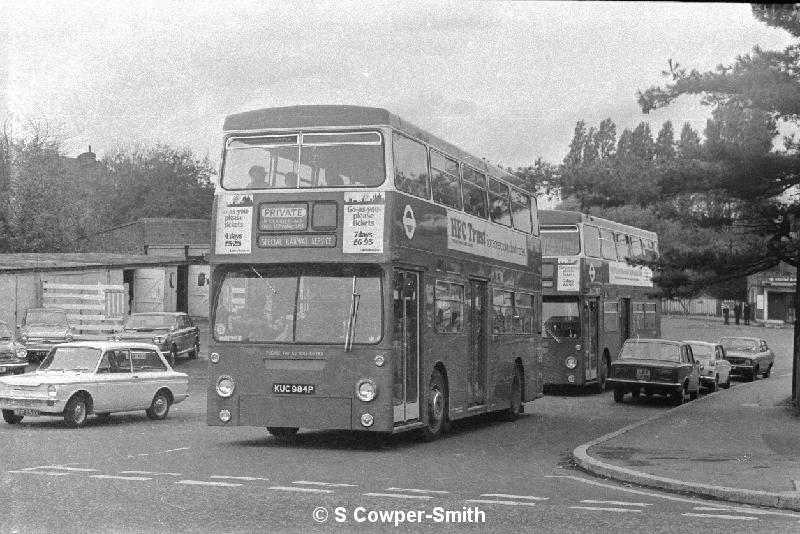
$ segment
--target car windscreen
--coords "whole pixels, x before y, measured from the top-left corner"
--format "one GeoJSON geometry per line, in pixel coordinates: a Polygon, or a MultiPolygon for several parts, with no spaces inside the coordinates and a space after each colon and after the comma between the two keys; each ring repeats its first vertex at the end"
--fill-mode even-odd
{"type": "Polygon", "coordinates": [[[759,349],[760,345],[758,341],[749,339],[737,338],[721,338],[720,343],[726,350],[750,351],[755,351],[759,349]]]}
{"type": "Polygon", "coordinates": [[[680,362],[680,347],[674,344],[653,342],[626,342],[623,347],[620,355],[620,359],[636,359],[661,361],[680,362]]]}
{"type": "Polygon", "coordinates": [[[380,269],[375,267],[354,268],[330,266],[307,266],[297,269],[252,266],[248,268],[231,270],[224,275],[217,295],[212,330],[215,340],[223,342],[260,342],[345,344],[349,327],[355,343],[377,343],[382,337],[382,278],[380,269]]]}
{"type": "Polygon", "coordinates": [[[693,354],[696,359],[704,359],[706,360],[715,358],[715,349],[713,346],[699,345],[692,344],[691,346],[693,354]]]}
{"type": "Polygon", "coordinates": [[[126,329],[158,329],[169,328],[175,325],[175,319],[173,316],[153,315],[132,315],[127,318],[124,327],[126,329]]]}
{"type": "Polygon", "coordinates": [[[63,312],[58,312],[45,310],[39,311],[33,311],[29,310],[26,314],[25,319],[25,325],[67,325],[66,316],[63,312]]]}
{"type": "Polygon", "coordinates": [[[0,340],[2,340],[7,341],[12,339],[13,335],[13,333],[11,329],[8,325],[4,324],[0,324],[0,340]]]}
{"type": "Polygon", "coordinates": [[[50,352],[39,367],[39,370],[62,371],[68,370],[85,371],[93,371],[98,363],[101,353],[100,349],[88,347],[54,347],[50,352]]]}

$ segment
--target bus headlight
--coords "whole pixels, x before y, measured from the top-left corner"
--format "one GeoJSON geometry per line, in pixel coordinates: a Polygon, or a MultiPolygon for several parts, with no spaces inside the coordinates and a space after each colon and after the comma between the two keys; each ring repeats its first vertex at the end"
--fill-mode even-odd
{"type": "Polygon", "coordinates": [[[210,362],[213,363],[217,364],[220,360],[220,356],[218,353],[214,352],[212,352],[209,357],[210,362]]]}
{"type": "Polygon", "coordinates": [[[568,356],[565,361],[565,364],[568,369],[574,369],[578,366],[578,362],[577,358],[573,356],[568,356]]]}
{"type": "Polygon", "coordinates": [[[219,411],[219,418],[222,422],[226,423],[230,421],[231,419],[231,413],[228,409],[224,409],[219,411]]]}
{"type": "Polygon", "coordinates": [[[367,413],[361,415],[360,420],[361,424],[366,428],[367,428],[371,427],[374,423],[374,418],[371,414],[367,413]]]}
{"type": "Polygon", "coordinates": [[[235,387],[235,383],[234,379],[230,376],[226,375],[221,375],[217,380],[216,384],[216,388],[217,394],[221,397],[225,398],[229,398],[233,394],[235,387]]]}
{"type": "Polygon", "coordinates": [[[573,375],[569,375],[567,378],[569,383],[573,384],[574,382],[575,384],[575,376],[573,375]]]}
{"type": "Polygon", "coordinates": [[[372,401],[376,397],[377,393],[377,387],[375,383],[370,379],[360,379],[356,386],[356,395],[361,401],[368,402],[372,401]]]}

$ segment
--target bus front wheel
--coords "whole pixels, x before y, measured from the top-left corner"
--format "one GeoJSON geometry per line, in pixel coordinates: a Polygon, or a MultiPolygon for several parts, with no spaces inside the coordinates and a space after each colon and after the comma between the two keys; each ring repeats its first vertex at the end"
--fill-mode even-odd
{"type": "Polygon", "coordinates": [[[439,370],[434,370],[431,377],[429,385],[427,404],[427,412],[425,416],[425,425],[422,430],[422,436],[425,441],[432,441],[440,437],[448,426],[446,404],[447,404],[446,397],[447,393],[445,380],[439,370]]]}

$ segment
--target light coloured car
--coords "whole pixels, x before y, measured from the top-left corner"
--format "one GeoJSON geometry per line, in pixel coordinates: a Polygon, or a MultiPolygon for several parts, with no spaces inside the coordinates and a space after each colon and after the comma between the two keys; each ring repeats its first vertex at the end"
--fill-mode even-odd
{"type": "Polygon", "coordinates": [[[162,352],[166,354],[170,365],[175,366],[180,355],[186,355],[191,359],[195,359],[199,356],[200,342],[199,328],[193,324],[190,316],[183,312],[142,312],[132,314],[126,318],[122,331],[114,335],[113,339],[117,341],[136,341],[156,344],[162,352]]]}
{"type": "Polygon", "coordinates": [[[82,427],[91,413],[105,418],[112,413],[144,410],[150,419],[158,420],[166,417],[171,406],[188,398],[188,375],[173,370],[157,347],[151,344],[101,341],[86,341],[60,344],[53,348],[35,372],[0,378],[0,406],[4,420],[10,424],[18,424],[24,417],[45,416],[61,416],[70,427],[82,427]]]}
{"type": "Polygon", "coordinates": [[[732,364],[731,373],[735,376],[742,376],[751,381],[758,379],[760,373],[765,379],[770,376],[774,362],[774,354],[764,339],[752,337],[729,337],[720,338],[720,344],[725,348],[726,354],[725,358],[732,364]]]}
{"type": "Polygon", "coordinates": [[[0,375],[13,374],[20,374],[24,373],[28,362],[26,356],[26,348],[17,338],[15,329],[3,321],[0,321],[0,375]]]}
{"type": "Polygon", "coordinates": [[[725,349],[721,344],[714,342],[709,342],[692,340],[688,340],[684,342],[690,344],[695,360],[700,362],[700,377],[701,385],[705,387],[711,392],[717,391],[718,386],[727,389],[730,387],[731,363],[725,359],[725,349]]]}
{"type": "Polygon", "coordinates": [[[55,345],[66,342],[74,341],[76,337],[74,330],[70,324],[65,310],[60,308],[30,308],[26,310],[22,324],[18,326],[20,333],[20,341],[26,345],[28,359],[40,361],[50,350],[55,345]]]}

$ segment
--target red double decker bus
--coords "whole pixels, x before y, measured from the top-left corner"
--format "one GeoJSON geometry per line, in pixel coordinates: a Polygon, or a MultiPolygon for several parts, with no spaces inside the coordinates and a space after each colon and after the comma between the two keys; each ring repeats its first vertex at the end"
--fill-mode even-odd
{"type": "Polygon", "coordinates": [[[391,433],[419,429],[428,440],[446,431],[451,420],[496,410],[515,420],[526,402],[541,396],[542,380],[537,366],[541,297],[541,250],[535,199],[515,184],[515,177],[381,109],[349,106],[298,106],[257,110],[226,117],[223,161],[214,203],[215,235],[210,258],[212,286],[207,424],[219,426],[262,426],[281,439],[294,435],[299,429],[343,429],[391,433]]]}
{"type": "Polygon", "coordinates": [[[611,361],[616,358],[624,341],[630,337],[660,338],[660,304],[654,295],[652,272],[649,268],[630,264],[627,259],[652,258],[657,254],[658,236],[653,232],[577,212],[550,210],[541,210],[540,215],[543,257],[542,341],[546,357],[543,365],[544,385],[593,385],[599,390],[604,389],[611,361]]]}

